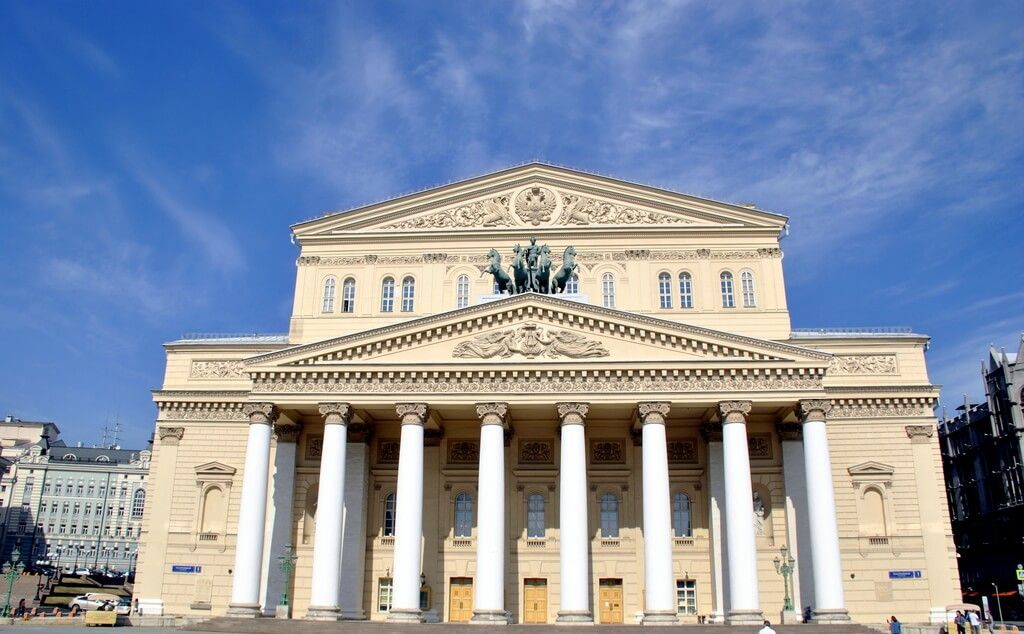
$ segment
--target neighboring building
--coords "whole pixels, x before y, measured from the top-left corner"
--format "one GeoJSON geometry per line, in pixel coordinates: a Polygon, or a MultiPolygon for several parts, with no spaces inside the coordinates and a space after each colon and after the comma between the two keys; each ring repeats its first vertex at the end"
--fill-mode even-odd
{"type": "Polygon", "coordinates": [[[159,391],[150,502],[146,511],[135,595],[144,614],[272,614],[284,590],[295,618],[545,622],[725,621],[750,624],[778,616],[786,590],[773,562],[784,545],[796,557],[795,603],[812,607],[819,621],[879,623],[893,613],[906,622],[943,622],[946,606],[961,600],[932,409],[938,393],[925,368],[927,337],[902,330],[793,330],[787,308],[780,242],[788,221],[777,214],[539,164],[531,164],[293,225],[293,240],[300,246],[292,317],[288,335],[191,337],[166,344],[166,373],[159,391]],[[565,294],[495,295],[490,270],[508,273],[514,248],[565,282],[565,294]],[[286,551],[298,557],[289,586],[279,564],[286,551]]]}
{"type": "Polygon", "coordinates": [[[0,468],[3,472],[0,476],[0,555],[5,562],[9,552],[3,548],[8,528],[8,519],[11,509],[11,501],[17,479],[18,460],[27,454],[30,448],[45,438],[56,440],[60,433],[59,429],[53,422],[31,421],[24,421],[8,414],[0,423],[0,468]]]}
{"type": "Polygon", "coordinates": [[[48,565],[78,569],[102,569],[130,572],[135,564],[142,517],[146,502],[146,489],[151,451],[147,450],[128,450],[115,447],[68,447],[58,437],[59,431],[53,426],[15,460],[16,475],[10,483],[9,507],[0,552],[3,561],[7,561],[16,547],[22,560],[30,565],[48,565]]]}
{"type": "MultiPolygon", "coordinates": [[[[998,589],[1003,595],[1000,599],[1007,618],[1024,616],[1024,605],[1021,600],[1024,584],[1017,580],[1016,567],[1024,564],[1024,414],[1024,364],[1018,363],[1024,353],[1024,337],[1017,355],[991,349],[982,369],[987,401],[981,404],[966,403],[957,409],[958,415],[940,422],[939,429],[949,507],[958,556],[961,582],[965,598],[976,601],[979,595],[992,595],[998,589]]],[[[996,599],[991,599],[991,608],[996,609],[996,599]]]]}

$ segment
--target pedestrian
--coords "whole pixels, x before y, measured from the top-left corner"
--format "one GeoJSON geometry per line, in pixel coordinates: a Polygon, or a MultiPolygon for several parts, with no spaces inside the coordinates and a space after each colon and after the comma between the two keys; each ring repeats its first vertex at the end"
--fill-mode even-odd
{"type": "Polygon", "coordinates": [[[965,634],[965,627],[966,619],[962,611],[957,610],[954,620],[956,626],[957,634],[965,634]]]}
{"type": "Polygon", "coordinates": [[[803,623],[810,623],[812,619],[812,610],[810,606],[806,606],[803,612],[803,623]]]}
{"type": "Polygon", "coordinates": [[[759,630],[758,634],[776,634],[776,632],[771,626],[769,620],[763,620],[763,627],[759,630]]]}
{"type": "Polygon", "coordinates": [[[888,622],[890,634],[902,634],[902,626],[898,619],[893,615],[888,622]]]}
{"type": "Polygon", "coordinates": [[[977,612],[972,610],[973,611],[968,611],[967,616],[968,621],[971,627],[972,634],[980,634],[980,618],[977,612]]]}
{"type": "Polygon", "coordinates": [[[21,598],[18,604],[15,612],[15,616],[21,616],[25,612],[26,608],[26,602],[24,598],[21,598]]]}

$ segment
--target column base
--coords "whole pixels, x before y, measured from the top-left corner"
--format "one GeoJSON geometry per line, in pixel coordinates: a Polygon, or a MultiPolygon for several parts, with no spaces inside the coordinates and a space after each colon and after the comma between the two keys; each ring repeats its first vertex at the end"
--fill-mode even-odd
{"type": "Polygon", "coordinates": [[[851,620],[846,609],[839,608],[837,609],[823,609],[813,610],[811,622],[815,624],[843,624],[851,622],[851,620]]]}
{"type": "Polygon", "coordinates": [[[729,610],[725,618],[726,625],[761,625],[764,619],[763,614],[759,609],[748,609],[744,610],[729,610]]]}
{"type": "Polygon", "coordinates": [[[275,610],[274,617],[278,619],[291,619],[291,605],[277,605],[275,610]]]}
{"type": "Polygon", "coordinates": [[[355,609],[351,610],[341,609],[341,620],[366,620],[367,617],[362,609],[355,609]]]}
{"type": "Polygon", "coordinates": [[[311,606],[307,608],[307,612],[304,618],[307,620],[322,621],[339,621],[341,614],[340,609],[336,606],[311,606]]]}
{"type": "Polygon", "coordinates": [[[783,610],[780,614],[780,619],[779,623],[783,625],[799,624],[803,622],[801,616],[794,610],[783,610]]]}
{"type": "Polygon", "coordinates": [[[565,625],[593,625],[593,614],[589,611],[559,611],[555,623],[565,625]]]}
{"type": "Polygon", "coordinates": [[[424,618],[420,609],[392,609],[389,613],[386,622],[393,623],[424,623],[424,618]]]}
{"type": "Polygon", "coordinates": [[[672,626],[678,624],[678,617],[675,611],[645,611],[642,619],[641,624],[645,626],[672,626]]]}
{"type": "Polygon", "coordinates": [[[233,618],[258,618],[262,616],[261,607],[259,604],[252,604],[230,603],[226,615],[233,618]]]}
{"type": "Polygon", "coordinates": [[[470,621],[471,624],[492,625],[506,625],[511,623],[511,615],[508,611],[502,610],[475,610],[470,621]]]}

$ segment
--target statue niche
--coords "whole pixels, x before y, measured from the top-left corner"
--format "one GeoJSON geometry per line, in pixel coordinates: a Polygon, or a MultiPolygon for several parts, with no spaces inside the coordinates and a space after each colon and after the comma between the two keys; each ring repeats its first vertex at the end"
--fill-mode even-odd
{"type": "Polygon", "coordinates": [[[488,254],[489,265],[481,275],[489,273],[493,276],[495,286],[501,294],[518,294],[528,292],[547,294],[562,293],[578,266],[575,261],[576,249],[572,246],[567,247],[564,252],[561,266],[552,274],[551,248],[547,245],[538,245],[535,237],[531,237],[528,245],[524,247],[517,243],[513,248],[513,260],[507,272],[503,268],[501,254],[493,247],[488,254]]]}

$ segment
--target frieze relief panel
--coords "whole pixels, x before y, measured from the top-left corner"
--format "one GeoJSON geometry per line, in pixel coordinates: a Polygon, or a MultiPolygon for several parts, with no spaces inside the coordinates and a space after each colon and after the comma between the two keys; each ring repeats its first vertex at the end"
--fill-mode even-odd
{"type": "Polygon", "coordinates": [[[438,229],[472,227],[510,227],[516,225],[509,210],[510,194],[505,194],[497,197],[465,204],[457,207],[423,215],[388,225],[382,229],[438,229]]]}
{"type": "Polygon", "coordinates": [[[249,378],[244,369],[244,363],[240,360],[193,360],[190,369],[190,378],[209,379],[230,379],[249,378]]]}
{"type": "Polygon", "coordinates": [[[323,435],[308,435],[306,441],[306,446],[305,459],[309,461],[317,461],[321,459],[323,447],[323,435]]]}
{"type": "Polygon", "coordinates": [[[749,458],[756,460],[769,460],[773,458],[771,434],[749,434],[747,438],[749,458]]]}
{"type": "Polygon", "coordinates": [[[519,456],[518,463],[524,465],[552,465],[554,462],[554,453],[552,440],[542,440],[524,439],[519,442],[519,456]]]}
{"type": "Polygon", "coordinates": [[[376,463],[380,465],[397,465],[399,460],[400,446],[400,441],[396,439],[382,439],[378,441],[377,450],[376,463]]]}
{"type": "Polygon", "coordinates": [[[830,375],[893,375],[898,374],[897,360],[895,354],[880,354],[878,355],[837,355],[833,358],[828,371],[830,375]]]}
{"type": "Polygon", "coordinates": [[[451,465],[473,466],[477,466],[479,462],[479,441],[470,439],[450,439],[447,443],[447,463],[451,465]]]}
{"type": "Polygon", "coordinates": [[[698,463],[697,444],[696,438],[686,438],[688,439],[668,440],[666,445],[668,461],[671,464],[694,464],[698,463]]]}
{"type": "Polygon", "coordinates": [[[662,224],[693,224],[692,220],[673,215],[621,205],[573,194],[565,194],[561,197],[562,209],[555,224],[562,225],[585,225],[596,224],[627,225],[662,224]]]}
{"type": "Polygon", "coordinates": [[[569,331],[543,327],[533,323],[525,323],[514,328],[488,333],[460,343],[454,349],[453,356],[457,358],[507,358],[518,355],[528,358],[544,357],[551,358],[567,357],[575,359],[584,358],[604,357],[610,354],[603,344],[569,331]]]}
{"type": "Polygon", "coordinates": [[[591,441],[591,464],[625,464],[625,453],[622,440],[611,440],[602,439],[591,441]]]}

